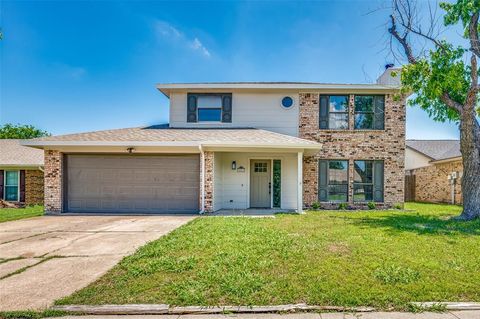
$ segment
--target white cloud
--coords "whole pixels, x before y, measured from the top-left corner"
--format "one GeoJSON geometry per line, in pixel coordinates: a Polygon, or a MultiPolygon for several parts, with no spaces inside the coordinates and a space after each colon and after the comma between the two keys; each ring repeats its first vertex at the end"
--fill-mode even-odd
{"type": "Polygon", "coordinates": [[[201,53],[207,57],[210,57],[211,54],[210,53],[208,50],[201,42],[198,38],[194,38],[193,42],[191,44],[191,48],[194,50],[199,50],[201,53]]]}
{"type": "Polygon", "coordinates": [[[156,33],[159,38],[174,41],[187,48],[200,53],[207,58],[211,56],[210,52],[202,42],[196,37],[192,39],[176,28],[169,23],[165,21],[160,20],[156,20],[154,24],[154,28],[156,33]]]}
{"type": "Polygon", "coordinates": [[[178,38],[182,37],[182,36],[181,32],[171,25],[164,21],[159,20],[155,21],[155,29],[158,35],[162,37],[169,37],[178,38]]]}

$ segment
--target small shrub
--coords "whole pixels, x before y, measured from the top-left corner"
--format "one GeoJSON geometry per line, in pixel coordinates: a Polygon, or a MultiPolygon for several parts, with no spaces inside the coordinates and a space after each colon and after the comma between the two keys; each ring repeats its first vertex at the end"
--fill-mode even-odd
{"type": "Polygon", "coordinates": [[[338,205],[338,209],[341,210],[346,210],[348,207],[347,203],[341,203],[338,205]]]}
{"type": "Polygon", "coordinates": [[[370,210],[372,210],[376,208],[376,206],[374,202],[368,202],[368,204],[367,205],[370,210]]]}
{"type": "Polygon", "coordinates": [[[419,272],[413,269],[407,267],[403,267],[394,265],[385,265],[378,268],[374,271],[375,278],[387,284],[393,284],[400,283],[407,284],[418,280],[420,276],[419,272]]]}
{"type": "Polygon", "coordinates": [[[403,208],[401,204],[398,203],[394,205],[393,208],[399,210],[401,210],[403,208]]]}
{"type": "Polygon", "coordinates": [[[320,203],[318,202],[313,202],[311,206],[312,209],[314,210],[318,210],[320,207],[320,203]]]}

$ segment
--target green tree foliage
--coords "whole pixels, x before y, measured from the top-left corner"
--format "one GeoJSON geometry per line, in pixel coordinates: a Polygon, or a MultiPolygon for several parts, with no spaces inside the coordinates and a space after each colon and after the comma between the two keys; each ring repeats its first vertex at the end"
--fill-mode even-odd
{"type": "Polygon", "coordinates": [[[408,103],[420,106],[435,120],[443,122],[447,120],[458,122],[460,132],[460,146],[463,164],[463,175],[461,180],[463,197],[463,212],[459,218],[465,220],[480,218],[480,124],[478,118],[480,114],[479,97],[480,87],[478,81],[478,60],[480,56],[480,30],[479,26],[480,10],[480,0],[459,0],[455,2],[441,3],[440,8],[444,10],[443,22],[445,27],[461,24],[463,28],[463,37],[467,45],[455,45],[448,41],[437,38],[439,33],[435,34],[436,26],[436,20],[431,14],[435,11],[430,10],[430,22],[426,28],[420,24],[423,20],[415,0],[392,0],[392,7],[393,11],[390,17],[391,23],[388,31],[400,47],[409,64],[402,68],[401,79],[403,92],[413,93],[413,97],[408,103]],[[430,46],[430,50],[420,50],[420,54],[415,54],[415,38],[426,41],[430,46]]]}
{"type": "Polygon", "coordinates": [[[10,123],[0,126],[0,139],[28,139],[40,137],[49,136],[50,133],[41,130],[37,128],[32,125],[19,125],[8,124],[10,123]]]}
{"type": "Polygon", "coordinates": [[[428,56],[417,60],[416,64],[409,64],[403,67],[401,75],[401,79],[404,91],[414,92],[415,96],[409,100],[409,104],[418,106],[426,111],[434,120],[443,122],[447,120],[455,121],[459,121],[459,114],[457,110],[447,107],[442,99],[445,92],[449,92],[451,98],[458,103],[464,103],[470,87],[470,66],[465,64],[464,59],[465,48],[457,47],[442,41],[442,48],[431,49],[428,56]]]}

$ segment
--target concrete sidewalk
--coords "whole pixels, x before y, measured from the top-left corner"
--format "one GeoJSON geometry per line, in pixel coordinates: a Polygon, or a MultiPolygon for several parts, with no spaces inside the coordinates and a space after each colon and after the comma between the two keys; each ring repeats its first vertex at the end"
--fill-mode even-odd
{"type": "Polygon", "coordinates": [[[115,315],[109,316],[105,315],[91,316],[73,316],[59,317],[56,319],[237,319],[324,319],[480,319],[480,310],[473,311],[456,311],[441,313],[434,313],[430,312],[420,313],[390,312],[349,313],[306,313],[284,314],[242,314],[220,315],[115,315]]]}

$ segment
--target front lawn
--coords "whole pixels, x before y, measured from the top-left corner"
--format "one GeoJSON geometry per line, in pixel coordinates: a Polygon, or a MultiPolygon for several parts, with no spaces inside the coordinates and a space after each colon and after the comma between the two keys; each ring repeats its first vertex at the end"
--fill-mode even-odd
{"type": "Polygon", "coordinates": [[[140,248],[134,255],[127,257],[99,280],[69,297],[60,300],[56,304],[113,304],[136,303],[165,303],[173,305],[263,305],[301,303],[316,305],[359,306],[372,306],[385,309],[392,306],[399,310],[405,310],[409,301],[480,301],[480,221],[468,222],[449,221],[450,216],[459,214],[461,208],[454,205],[406,204],[407,211],[318,211],[300,215],[279,215],[275,218],[208,217],[197,219],[167,235],[140,248]]]}
{"type": "Polygon", "coordinates": [[[0,208],[0,223],[3,222],[21,219],[26,218],[39,216],[43,215],[43,211],[44,207],[42,206],[37,205],[35,206],[28,206],[24,208],[0,208]]]}

